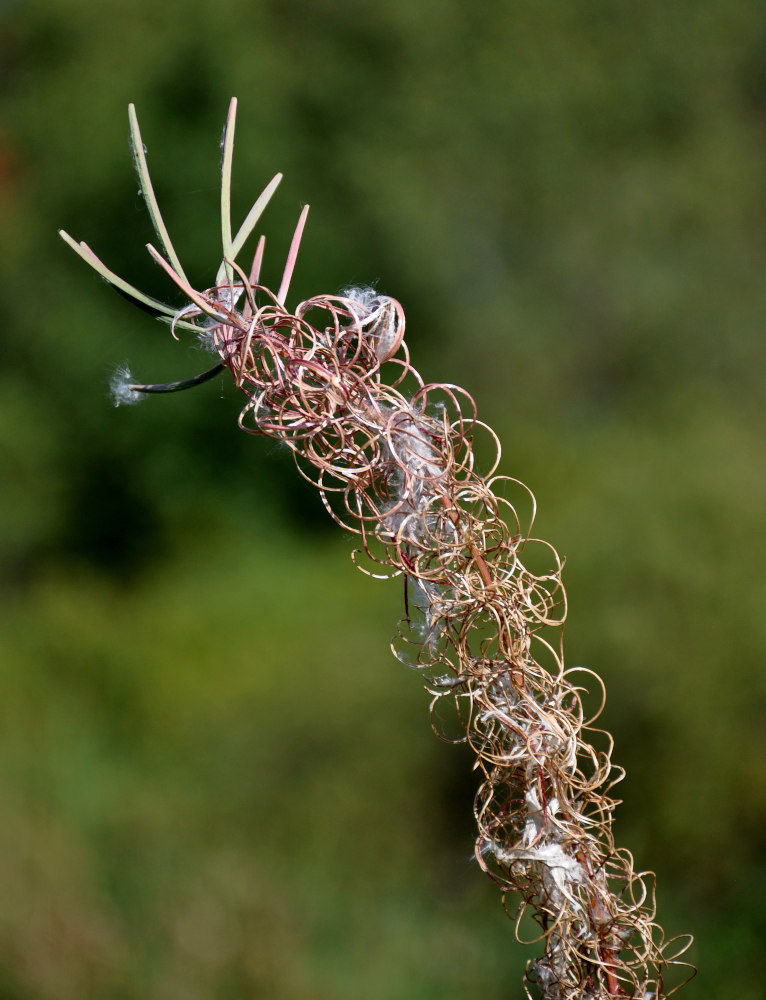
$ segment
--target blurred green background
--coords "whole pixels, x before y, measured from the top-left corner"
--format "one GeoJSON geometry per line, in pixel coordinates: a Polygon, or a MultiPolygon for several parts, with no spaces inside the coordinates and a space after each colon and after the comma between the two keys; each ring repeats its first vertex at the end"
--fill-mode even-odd
{"type": "Polygon", "coordinates": [[[428,379],[463,383],[504,443],[503,471],[531,485],[541,507],[536,530],[567,556],[567,660],[599,671],[608,686],[605,724],[616,736],[615,760],[627,768],[615,837],[658,874],[659,918],[669,934],[693,931],[699,975],[684,997],[763,998],[763,943],[766,932],[766,649],[764,390],[766,295],[766,8],[754,1],[450,0],[109,0],[5,0],[0,15],[0,271],[6,315],[0,349],[0,1000],[203,1000],[266,997],[287,1000],[516,998],[526,950],[472,857],[474,780],[469,755],[432,737],[421,682],[392,658],[387,645],[401,609],[401,586],[363,579],[347,559],[352,540],[334,527],[282,448],[237,431],[238,394],[223,381],[127,410],[109,405],[108,374],[127,359],[143,381],[178,379],[206,367],[206,357],[109,291],[56,237],[58,227],[91,244],[118,273],[166,300],[175,294],[142,247],[153,237],[127,151],[127,102],[136,102],[159,200],[189,275],[207,286],[218,264],[218,145],[230,95],[241,101],[233,171],[236,219],[277,169],[287,176],[265,218],[268,280],[276,281],[301,204],[313,205],[290,301],[370,280],[405,304],[413,360],[428,379]]]}

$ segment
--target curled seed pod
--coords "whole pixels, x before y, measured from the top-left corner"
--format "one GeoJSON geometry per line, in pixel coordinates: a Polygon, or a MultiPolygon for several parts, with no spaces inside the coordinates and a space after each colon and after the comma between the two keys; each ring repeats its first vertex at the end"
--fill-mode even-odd
{"type": "Polygon", "coordinates": [[[225,255],[214,287],[199,293],[188,284],[154,201],[134,113],[130,120],[142,188],[165,255],[151,251],[190,303],[179,312],[143,294],[109,271],[88,247],[63,234],[68,243],[105,278],[168,321],[174,333],[191,332],[219,357],[215,368],[193,379],[154,387],[129,383],[121,392],[173,391],[228,369],[246,398],[239,420],[243,429],[281,440],[292,449],[300,473],[315,484],[326,508],[339,524],[362,539],[354,560],[371,576],[403,575],[408,598],[393,646],[396,656],[423,671],[435,729],[441,700],[453,701],[462,727],[456,739],[471,746],[480,780],[475,801],[477,862],[501,889],[505,906],[516,899],[516,934],[526,913],[536,922],[542,954],[528,965],[524,990],[545,1000],[615,1000],[626,997],[660,1000],[674,992],[693,969],[680,960],[691,939],[666,940],[656,920],[652,875],[635,870],[631,853],[614,847],[612,787],[623,775],[611,760],[612,740],[584,717],[585,672],[565,668],[563,637],[566,603],[561,561],[550,544],[533,539],[534,497],[516,481],[496,474],[501,449],[495,434],[478,419],[472,397],[455,386],[426,384],[408,359],[403,308],[396,300],[369,289],[349,288],[339,296],[316,296],[289,312],[285,305],[307,210],[301,214],[277,294],[258,284],[264,241],[260,239],[248,278],[235,259],[279,180],[272,180],[234,237],[228,216],[234,101],[224,137],[222,240],[225,255]],[[479,473],[473,447],[476,433],[488,434],[496,452],[487,472],[479,473]],[[519,487],[533,506],[528,529],[507,493],[519,487]],[[417,387],[409,398],[399,389],[405,379],[417,387]],[[538,568],[540,552],[547,554],[547,569],[538,568]]]}

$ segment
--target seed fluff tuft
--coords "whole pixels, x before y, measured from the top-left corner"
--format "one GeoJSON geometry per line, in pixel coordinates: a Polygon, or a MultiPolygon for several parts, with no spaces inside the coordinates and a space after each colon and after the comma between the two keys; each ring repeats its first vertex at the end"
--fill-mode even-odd
{"type": "Polygon", "coordinates": [[[109,384],[110,394],[115,407],[135,405],[142,401],[143,395],[134,388],[135,380],[128,366],[123,364],[114,371],[109,384]]]}

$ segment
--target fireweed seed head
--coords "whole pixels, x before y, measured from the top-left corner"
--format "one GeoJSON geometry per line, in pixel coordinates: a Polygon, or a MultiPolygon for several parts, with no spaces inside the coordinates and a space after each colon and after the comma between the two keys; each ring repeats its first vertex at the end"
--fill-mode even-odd
{"type": "Polygon", "coordinates": [[[340,295],[315,295],[290,312],[286,303],[307,211],[301,211],[277,293],[258,282],[265,239],[260,236],[251,267],[244,271],[236,260],[282,175],[268,184],[237,231],[231,228],[230,184],[236,100],[232,100],[223,141],[221,204],[221,263],[212,286],[201,292],[190,284],[170,240],[154,196],[134,108],[130,110],[132,144],[142,191],[163,253],[147,247],[188,303],[179,310],[142,293],[112,272],[87,245],[61,233],[70,247],[111,284],[168,323],[174,336],[190,332],[219,358],[211,369],[181,381],[143,385],[134,382],[128,366],[119,367],[110,382],[114,405],[134,405],[143,394],[175,392],[201,384],[227,369],[247,399],[238,422],[244,431],[270,436],[293,449],[299,471],[316,486],[330,516],[361,539],[355,563],[372,578],[404,577],[404,613],[391,646],[398,659],[422,672],[431,700],[431,726],[444,740],[469,744],[481,780],[475,801],[476,859],[505,895],[514,892],[519,902],[517,921],[527,909],[540,926],[544,955],[528,965],[524,995],[545,1000],[664,1000],[679,987],[664,981],[671,966],[682,976],[693,971],[681,958],[689,938],[666,939],[656,920],[652,875],[634,870],[631,853],[614,848],[612,787],[623,774],[611,761],[611,738],[585,719],[578,677],[592,672],[565,666],[562,629],[567,612],[561,560],[549,544],[531,536],[535,499],[517,480],[497,474],[501,442],[479,419],[471,395],[451,384],[425,383],[408,358],[402,305],[371,287],[348,286],[340,295]],[[517,484],[531,501],[532,512],[527,530],[503,489],[517,484]],[[476,432],[489,433],[495,452],[488,469],[480,469],[474,446],[476,432]],[[528,568],[527,547],[540,545],[553,554],[553,566],[543,571],[528,568]],[[445,732],[440,711],[446,697],[461,721],[457,734],[445,732]]]}

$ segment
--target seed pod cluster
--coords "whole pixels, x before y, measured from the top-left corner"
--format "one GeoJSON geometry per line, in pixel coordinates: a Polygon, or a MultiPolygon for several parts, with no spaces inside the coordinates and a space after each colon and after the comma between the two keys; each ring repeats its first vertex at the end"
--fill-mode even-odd
{"type": "MultiPolygon", "coordinates": [[[[87,246],[64,237],[100,274],[166,318],[175,331],[192,331],[219,358],[215,369],[185,383],[169,383],[175,390],[227,368],[247,399],[238,420],[244,430],[281,440],[292,450],[300,473],[314,483],[331,517],[359,538],[356,564],[369,575],[405,579],[405,611],[392,645],[398,658],[421,671],[432,698],[432,724],[445,713],[435,711],[445,699],[453,703],[459,722],[457,739],[470,744],[481,779],[475,802],[476,858],[515,909],[517,937],[533,918],[541,954],[526,967],[525,994],[551,1000],[603,1000],[670,997],[693,969],[680,960],[689,938],[666,940],[655,916],[653,875],[635,870],[630,852],[614,847],[612,787],[623,775],[611,762],[611,738],[592,724],[604,701],[601,681],[589,671],[565,666],[562,637],[567,604],[559,557],[550,545],[532,537],[534,497],[519,481],[499,473],[500,445],[494,433],[479,420],[471,396],[453,384],[426,384],[411,363],[404,338],[405,314],[397,300],[363,287],[311,298],[290,312],[285,304],[306,213],[302,214],[277,294],[258,282],[264,245],[261,237],[248,275],[234,259],[277,183],[272,181],[233,240],[227,216],[235,106],[233,101],[224,139],[222,225],[224,255],[215,285],[202,292],[190,287],[156,207],[134,114],[133,141],[142,188],[165,253],[152,252],[189,301],[181,311],[149,299],[110,272],[87,246]],[[586,717],[587,687],[597,690],[597,710],[586,717]],[[490,457],[476,460],[477,437],[489,442],[490,457]]],[[[169,391],[167,387],[128,385],[126,392],[169,391]]]]}

